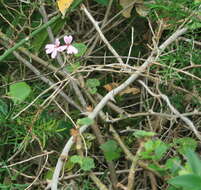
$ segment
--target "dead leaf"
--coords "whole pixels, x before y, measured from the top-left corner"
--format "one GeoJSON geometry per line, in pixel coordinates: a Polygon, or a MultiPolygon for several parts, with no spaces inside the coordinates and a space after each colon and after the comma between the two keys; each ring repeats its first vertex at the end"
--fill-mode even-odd
{"type": "Polygon", "coordinates": [[[127,88],[118,94],[121,96],[125,94],[129,94],[132,93],[134,95],[138,94],[139,92],[140,94],[140,90],[141,89],[137,88],[132,87],[134,88],[128,88],[130,87],[127,88]]]}
{"type": "Polygon", "coordinates": [[[145,17],[147,16],[149,11],[148,7],[147,7],[143,4],[143,0],[142,3],[140,3],[135,6],[136,10],[136,11],[140,16],[145,17]]]}
{"type": "Polygon", "coordinates": [[[119,84],[114,82],[110,83],[109,83],[103,86],[109,93],[112,89],[113,89],[117,87],[119,84]]]}
{"type": "Polygon", "coordinates": [[[74,0],[57,0],[57,4],[59,9],[63,16],[64,17],[67,10],[71,5],[72,4],[74,0]]]}
{"type": "Polygon", "coordinates": [[[60,159],[63,161],[66,161],[67,157],[66,155],[60,155],[60,159]]]}
{"type": "Polygon", "coordinates": [[[93,107],[90,105],[86,107],[87,112],[92,112],[93,111],[93,107]]]}
{"type": "Polygon", "coordinates": [[[134,6],[135,6],[136,10],[139,15],[144,17],[147,16],[149,10],[148,9],[145,5],[144,7],[144,0],[120,0],[119,3],[120,1],[120,5],[124,8],[122,9],[126,9],[126,10],[122,12],[122,15],[127,18],[130,18],[131,16],[131,12],[134,6]]]}
{"type": "Polygon", "coordinates": [[[72,128],[70,131],[71,136],[75,137],[74,138],[78,136],[79,135],[79,131],[76,129],[72,128]]]}
{"type": "Polygon", "coordinates": [[[123,8],[124,9],[126,10],[122,12],[122,15],[127,18],[129,18],[131,16],[131,12],[134,6],[134,2],[130,7],[129,5],[133,2],[138,0],[120,0],[119,2],[120,4],[123,8]],[[127,7],[129,8],[126,8],[127,7]]]}
{"type": "MultiPolygon", "coordinates": [[[[121,96],[125,94],[128,94],[132,93],[134,95],[138,94],[139,92],[140,94],[140,89],[139,88],[131,87],[133,88],[127,87],[127,88],[118,94],[121,96]]],[[[119,84],[114,82],[112,83],[110,83],[103,86],[108,92],[109,92],[115,88],[119,86],[119,84]]]]}

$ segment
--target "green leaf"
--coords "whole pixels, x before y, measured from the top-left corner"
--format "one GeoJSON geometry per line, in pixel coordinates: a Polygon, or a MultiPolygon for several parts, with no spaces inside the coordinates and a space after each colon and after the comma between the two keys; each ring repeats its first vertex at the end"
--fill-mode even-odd
{"type": "Polygon", "coordinates": [[[65,164],[64,167],[64,169],[66,172],[72,170],[75,164],[75,163],[72,162],[71,159],[68,159],[65,164]]]}
{"type": "Polygon", "coordinates": [[[181,188],[177,188],[173,186],[169,186],[167,190],[183,190],[181,188]]]}
{"type": "Polygon", "coordinates": [[[166,152],[168,150],[169,146],[160,140],[157,140],[155,146],[155,151],[156,159],[158,159],[158,160],[162,158],[162,157],[166,152]]]}
{"type": "Polygon", "coordinates": [[[149,164],[148,167],[149,168],[156,171],[157,173],[158,171],[161,175],[165,175],[167,169],[166,168],[159,165],[153,164],[149,164]]]}
{"type": "Polygon", "coordinates": [[[191,24],[190,22],[189,29],[193,30],[201,28],[201,22],[192,22],[191,24]]]}
{"type": "Polygon", "coordinates": [[[186,154],[185,154],[188,160],[188,162],[190,165],[192,169],[193,173],[198,175],[201,176],[201,161],[199,157],[198,157],[196,153],[189,149],[186,154]]]}
{"type": "Polygon", "coordinates": [[[190,149],[194,151],[195,150],[197,146],[197,142],[193,139],[188,137],[184,137],[184,138],[175,139],[173,143],[176,148],[179,152],[179,153],[183,154],[187,154],[185,153],[190,149]]]}
{"type": "Polygon", "coordinates": [[[1,98],[0,101],[0,118],[3,114],[5,117],[8,113],[8,106],[1,98]]]}
{"type": "Polygon", "coordinates": [[[149,152],[140,152],[140,157],[141,155],[142,159],[152,159],[153,157],[153,155],[149,152]]]}
{"type": "Polygon", "coordinates": [[[109,0],[95,0],[97,3],[107,6],[109,2],[109,0]]]}
{"type": "MultiPolygon", "coordinates": [[[[32,45],[35,52],[38,53],[43,46],[49,41],[48,34],[47,30],[43,30],[35,37],[34,38],[32,42],[32,45]]],[[[52,23],[52,27],[51,27],[53,31],[54,34],[57,34],[61,29],[66,21],[63,19],[59,18],[53,25],[52,23]]],[[[49,43],[51,43],[50,41],[49,43]]]]}
{"type": "Polygon", "coordinates": [[[112,151],[110,152],[104,152],[104,157],[105,155],[106,160],[110,161],[117,160],[119,157],[120,159],[120,152],[118,151],[112,151]]]}
{"type": "Polygon", "coordinates": [[[189,163],[187,161],[184,166],[179,170],[178,174],[179,176],[182,175],[193,174],[192,168],[191,168],[189,163]]]}
{"type": "Polygon", "coordinates": [[[178,172],[181,167],[181,161],[179,157],[173,157],[175,158],[171,158],[166,161],[165,166],[166,168],[170,170],[173,175],[177,173],[175,172],[178,172]]]}
{"type": "Polygon", "coordinates": [[[79,4],[84,0],[74,0],[73,3],[70,8],[71,11],[75,10],[77,7],[78,5],[79,7],[79,4]]]}
{"type": "Polygon", "coordinates": [[[108,141],[100,146],[103,151],[107,152],[115,150],[119,147],[118,146],[116,142],[117,141],[112,140],[108,140],[108,141]]]}
{"type": "Polygon", "coordinates": [[[43,45],[44,45],[48,38],[48,34],[46,30],[43,30],[33,39],[32,46],[35,52],[38,53],[43,45]]]}
{"type": "Polygon", "coordinates": [[[17,104],[21,103],[29,96],[31,92],[31,88],[30,87],[27,83],[23,82],[20,82],[10,85],[8,95],[11,96],[12,99],[15,104],[17,104]]]}
{"type": "Polygon", "coordinates": [[[184,175],[175,177],[169,180],[168,179],[168,183],[172,185],[181,187],[189,189],[197,190],[201,190],[201,176],[199,176],[192,174],[187,174],[189,175],[184,175]]]}
{"type": "Polygon", "coordinates": [[[111,140],[108,141],[100,146],[100,147],[103,151],[104,155],[106,159],[106,160],[110,161],[118,159],[120,157],[120,153],[121,151],[116,142],[117,141],[111,140]]]}
{"type": "Polygon", "coordinates": [[[43,178],[45,179],[43,180],[51,180],[53,175],[54,171],[55,168],[51,168],[45,173],[43,178]]]}
{"type": "Polygon", "coordinates": [[[199,4],[197,5],[201,4],[201,0],[194,0],[194,4],[199,4]]]}
{"type": "Polygon", "coordinates": [[[75,155],[71,157],[70,161],[73,163],[78,163],[80,165],[81,169],[85,171],[89,171],[93,168],[95,168],[94,160],[92,158],[88,157],[83,157],[76,155],[75,155]]]}
{"type": "Polygon", "coordinates": [[[80,66],[80,62],[76,62],[76,63],[71,64],[65,67],[65,68],[67,71],[67,72],[71,73],[77,70],[80,66]]]}
{"type": "Polygon", "coordinates": [[[88,89],[91,94],[95,94],[97,92],[97,88],[95,87],[100,86],[100,81],[98,79],[92,78],[90,80],[89,78],[86,82],[86,85],[88,89]]]}
{"type": "Polygon", "coordinates": [[[86,85],[88,88],[100,86],[100,81],[99,80],[95,78],[90,78],[92,79],[88,79],[86,82],[86,85]]]}
{"type": "Polygon", "coordinates": [[[75,155],[71,157],[70,160],[72,163],[77,163],[81,165],[82,165],[82,161],[83,161],[82,157],[77,155],[75,155]]]}
{"type": "Polygon", "coordinates": [[[91,119],[87,117],[80,119],[77,120],[77,124],[80,126],[87,125],[92,125],[94,121],[91,119]]]}
{"type": "Polygon", "coordinates": [[[78,53],[74,55],[76,56],[74,57],[79,57],[83,56],[87,49],[87,46],[83,43],[73,43],[73,46],[78,49],[78,53]]]}
{"type": "Polygon", "coordinates": [[[154,141],[152,140],[148,140],[144,145],[146,152],[152,152],[154,149],[154,141]]]}
{"type": "Polygon", "coordinates": [[[85,171],[89,171],[93,168],[95,168],[95,166],[93,158],[88,157],[84,157],[82,161],[81,169],[85,171]]]}
{"type": "Polygon", "coordinates": [[[142,130],[138,130],[134,132],[133,135],[137,138],[150,137],[152,137],[156,135],[156,133],[154,132],[149,132],[142,130]]]}
{"type": "Polygon", "coordinates": [[[142,152],[141,151],[140,156],[145,159],[149,159],[160,160],[169,147],[169,146],[160,140],[148,140],[144,145],[145,149],[146,150],[142,152]]]}
{"type": "Polygon", "coordinates": [[[91,94],[96,94],[97,90],[97,88],[90,88],[89,91],[91,94]]]}

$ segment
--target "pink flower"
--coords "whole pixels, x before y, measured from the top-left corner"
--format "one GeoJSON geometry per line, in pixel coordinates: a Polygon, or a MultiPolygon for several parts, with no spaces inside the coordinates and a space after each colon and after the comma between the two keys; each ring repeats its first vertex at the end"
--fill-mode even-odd
{"type": "Polygon", "coordinates": [[[64,36],[64,42],[67,44],[63,46],[66,46],[67,52],[67,54],[77,54],[78,53],[78,49],[76,48],[72,45],[71,45],[73,38],[70,34],[70,36],[64,36]]]}
{"type": "Polygon", "coordinates": [[[59,39],[56,39],[54,44],[48,44],[45,46],[46,52],[46,54],[51,54],[51,58],[53,58],[54,59],[59,51],[60,52],[61,52],[65,50],[66,48],[62,46],[60,46],[60,42],[59,39]]]}

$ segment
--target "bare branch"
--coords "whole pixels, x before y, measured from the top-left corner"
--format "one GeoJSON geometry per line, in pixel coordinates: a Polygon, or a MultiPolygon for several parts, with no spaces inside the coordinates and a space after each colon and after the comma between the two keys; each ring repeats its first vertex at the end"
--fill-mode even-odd
{"type": "MultiPolygon", "coordinates": [[[[113,100],[114,96],[123,90],[138,78],[141,73],[145,71],[145,70],[151,63],[156,61],[160,55],[165,49],[165,48],[173,42],[180,36],[186,32],[187,32],[187,28],[183,28],[179,30],[178,30],[169,37],[157,50],[153,50],[151,54],[147,59],[139,68],[136,72],[129,77],[126,81],[116,88],[105,95],[99,103],[95,108],[89,115],[88,117],[92,119],[94,119],[107,103],[109,100],[113,100]]],[[[64,163],[64,159],[62,158],[67,158],[70,149],[74,143],[73,141],[73,137],[71,137],[66,144],[59,158],[53,175],[51,189],[53,190],[57,190],[57,186],[59,178],[59,175],[64,163]]],[[[86,6],[82,6],[82,8],[86,14],[90,19],[92,23],[98,32],[101,38],[108,47],[117,58],[120,64],[124,62],[120,59],[120,57],[110,44],[108,44],[108,42],[97,23],[92,16],[85,7],[86,6]]],[[[80,133],[84,132],[84,131],[90,126],[86,125],[80,128],[80,133]]]]}
{"type": "Polygon", "coordinates": [[[167,105],[173,113],[179,117],[179,118],[185,122],[188,127],[189,125],[189,127],[194,133],[199,140],[201,140],[201,136],[200,134],[194,125],[192,121],[185,116],[180,113],[171,103],[168,97],[165,95],[161,93],[157,94],[153,93],[149,88],[143,81],[139,80],[138,81],[149,93],[150,94],[155,97],[160,98],[161,98],[165,101],[167,105]]]}

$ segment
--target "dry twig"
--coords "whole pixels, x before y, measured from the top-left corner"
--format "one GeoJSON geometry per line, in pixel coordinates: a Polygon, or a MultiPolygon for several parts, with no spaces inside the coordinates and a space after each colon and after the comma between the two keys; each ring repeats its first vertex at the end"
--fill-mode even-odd
{"type": "MultiPolygon", "coordinates": [[[[140,66],[138,70],[131,75],[126,81],[116,88],[105,95],[103,98],[95,108],[89,115],[88,117],[92,119],[94,119],[106,104],[109,100],[112,100],[114,96],[123,90],[130,84],[135,81],[142,72],[144,72],[147,67],[152,63],[157,60],[157,59],[160,55],[165,49],[165,48],[173,42],[180,36],[186,32],[187,32],[187,28],[183,28],[178,30],[174,33],[156,50],[154,50],[144,63],[140,66]]],[[[60,172],[64,163],[62,158],[67,157],[69,151],[71,147],[74,144],[72,136],[66,144],[59,158],[53,175],[51,189],[53,190],[57,190],[57,186],[60,172]]],[[[84,6],[82,6],[82,8],[89,17],[95,28],[96,28],[100,35],[101,39],[105,42],[108,47],[112,46],[107,44],[109,43],[108,42],[103,34],[100,29],[97,23],[92,16],[84,6]]],[[[122,60],[118,57],[120,57],[117,53],[113,48],[109,49],[117,56],[120,63],[122,63],[122,60]]],[[[89,127],[87,125],[80,127],[80,133],[81,133],[87,129],[89,127]]]]}
{"type": "Polygon", "coordinates": [[[168,97],[165,95],[159,92],[159,94],[157,94],[153,93],[150,89],[143,81],[139,80],[138,81],[149,93],[150,94],[155,97],[160,98],[161,98],[165,101],[167,105],[173,113],[179,117],[179,118],[185,122],[188,127],[189,125],[189,127],[194,133],[199,140],[201,140],[201,136],[200,134],[194,125],[192,121],[185,116],[180,113],[171,103],[168,97]]]}

